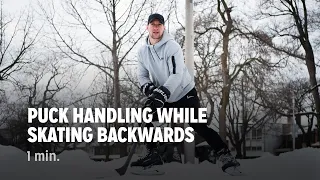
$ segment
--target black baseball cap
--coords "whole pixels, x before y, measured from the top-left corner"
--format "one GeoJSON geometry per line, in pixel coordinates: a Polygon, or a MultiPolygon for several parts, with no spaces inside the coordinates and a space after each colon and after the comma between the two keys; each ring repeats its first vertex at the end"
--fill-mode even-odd
{"type": "Polygon", "coordinates": [[[164,17],[161,15],[157,13],[153,14],[151,14],[148,19],[148,24],[152,22],[153,20],[158,19],[161,24],[164,24],[164,17]]]}

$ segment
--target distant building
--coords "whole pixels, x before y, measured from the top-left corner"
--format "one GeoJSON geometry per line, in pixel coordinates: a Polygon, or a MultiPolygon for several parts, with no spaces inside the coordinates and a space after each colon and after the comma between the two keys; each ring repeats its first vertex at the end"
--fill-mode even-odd
{"type": "MultiPolygon", "coordinates": [[[[277,155],[284,152],[292,151],[293,147],[293,127],[291,117],[289,117],[285,123],[267,123],[264,125],[257,128],[252,128],[246,135],[245,142],[246,156],[251,156],[256,157],[261,155],[266,152],[271,153],[277,155]]],[[[302,139],[302,133],[296,124],[294,129],[295,129],[294,133],[295,137],[295,149],[303,148],[304,147],[302,139]]],[[[313,130],[311,136],[312,147],[317,147],[317,137],[316,130],[313,130]]],[[[228,144],[230,148],[234,154],[236,153],[235,149],[230,142],[229,138],[227,138],[228,144]]],[[[239,130],[240,131],[243,125],[238,124],[239,130]]]]}
{"type": "MultiPolygon", "coordinates": [[[[251,128],[249,132],[246,135],[245,142],[246,156],[260,156],[265,152],[274,153],[274,150],[278,148],[282,143],[282,138],[283,130],[282,128],[283,124],[273,123],[268,123],[263,126],[256,128],[251,128]]],[[[231,151],[235,152],[235,149],[230,142],[230,140],[228,140],[229,146],[231,150],[231,151]]],[[[242,128],[242,124],[238,124],[240,130],[242,128]]]]}

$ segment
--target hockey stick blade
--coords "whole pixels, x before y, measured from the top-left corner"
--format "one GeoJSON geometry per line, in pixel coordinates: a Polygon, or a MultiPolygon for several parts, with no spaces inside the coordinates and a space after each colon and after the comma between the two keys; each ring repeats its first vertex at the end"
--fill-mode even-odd
{"type": "MultiPolygon", "coordinates": [[[[124,175],[126,172],[130,163],[134,153],[135,153],[136,145],[137,147],[137,143],[136,141],[133,145],[133,147],[132,147],[128,156],[123,166],[119,168],[115,169],[120,176],[124,175]]],[[[141,128],[144,128],[145,124],[145,122],[142,122],[141,128]]]]}
{"type": "Polygon", "coordinates": [[[125,174],[128,168],[129,164],[131,161],[133,155],[135,151],[137,143],[134,143],[133,147],[132,147],[130,152],[123,166],[115,170],[117,171],[120,176],[121,174],[121,176],[125,174]]]}

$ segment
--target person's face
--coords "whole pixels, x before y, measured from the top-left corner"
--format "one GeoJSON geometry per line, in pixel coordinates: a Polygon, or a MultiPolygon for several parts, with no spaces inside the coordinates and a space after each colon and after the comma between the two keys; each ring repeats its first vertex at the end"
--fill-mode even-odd
{"type": "Polygon", "coordinates": [[[147,29],[149,33],[149,36],[153,39],[157,39],[157,40],[161,39],[162,36],[165,29],[164,25],[159,22],[160,21],[156,19],[154,20],[150,23],[148,24],[147,29]]]}

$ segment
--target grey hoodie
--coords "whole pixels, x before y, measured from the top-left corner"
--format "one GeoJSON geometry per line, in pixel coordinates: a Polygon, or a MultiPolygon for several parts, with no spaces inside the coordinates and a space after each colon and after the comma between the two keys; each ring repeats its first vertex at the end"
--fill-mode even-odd
{"type": "Polygon", "coordinates": [[[146,38],[146,44],[139,49],[138,56],[138,80],[141,86],[149,82],[153,82],[157,87],[162,86],[166,87],[170,92],[170,98],[166,101],[170,103],[178,101],[190,91],[195,85],[194,80],[192,79],[184,62],[184,58],[182,50],[179,44],[175,41],[173,37],[165,31],[162,38],[159,42],[154,45],[150,45],[148,38],[146,38]]]}

